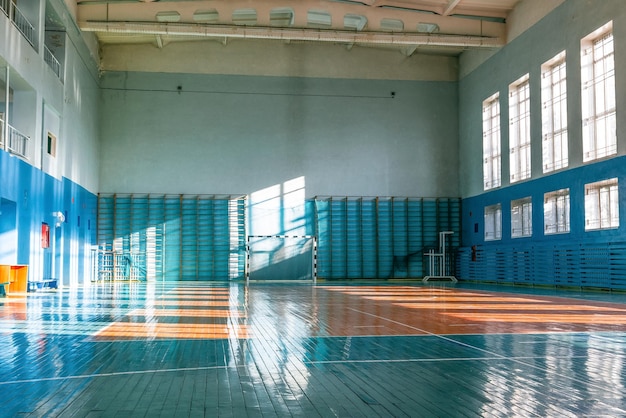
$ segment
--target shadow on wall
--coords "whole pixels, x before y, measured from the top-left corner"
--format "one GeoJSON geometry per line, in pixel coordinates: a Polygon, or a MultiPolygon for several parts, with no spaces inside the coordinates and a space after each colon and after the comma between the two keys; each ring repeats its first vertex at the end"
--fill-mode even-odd
{"type": "Polygon", "coordinates": [[[259,254],[251,255],[251,263],[249,275],[249,280],[260,281],[285,280],[313,280],[313,262],[312,241],[309,241],[307,245],[302,248],[302,251],[297,254],[283,254],[284,249],[277,249],[275,252],[267,254],[262,267],[257,267],[255,259],[259,258],[259,254]]]}

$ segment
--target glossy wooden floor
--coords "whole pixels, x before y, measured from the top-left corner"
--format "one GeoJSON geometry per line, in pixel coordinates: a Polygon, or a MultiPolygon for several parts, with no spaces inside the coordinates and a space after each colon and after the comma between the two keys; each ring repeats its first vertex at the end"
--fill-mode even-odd
{"type": "Polygon", "coordinates": [[[136,284],[97,285],[87,289],[43,292],[0,299],[0,416],[125,417],[371,417],[375,416],[454,417],[539,417],[626,416],[626,295],[545,291],[508,287],[434,286],[406,283],[312,285],[167,283],[154,285],[136,284]]]}

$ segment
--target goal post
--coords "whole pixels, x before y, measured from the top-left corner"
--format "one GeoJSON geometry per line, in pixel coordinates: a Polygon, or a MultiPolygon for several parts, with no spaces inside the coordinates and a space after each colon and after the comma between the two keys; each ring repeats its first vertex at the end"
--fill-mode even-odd
{"type": "Polygon", "coordinates": [[[286,235],[254,235],[248,236],[247,251],[246,276],[247,281],[298,281],[315,282],[317,277],[317,270],[316,266],[317,254],[316,236],[310,235],[291,236],[286,235]]]}

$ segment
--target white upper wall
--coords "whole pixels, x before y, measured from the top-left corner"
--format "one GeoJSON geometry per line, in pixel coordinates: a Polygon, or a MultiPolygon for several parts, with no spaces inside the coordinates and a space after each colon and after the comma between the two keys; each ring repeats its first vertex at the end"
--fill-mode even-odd
{"type": "MultiPolygon", "coordinates": [[[[15,128],[30,138],[28,149],[28,161],[32,165],[59,179],[65,177],[96,194],[99,181],[99,155],[98,120],[100,91],[96,61],[84,41],[83,35],[78,29],[63,0],[49,0],[45,6],[52,7],[66,31],[65,52],[60,79],[44,60],[44,18],[33,16],[33,24],[39,26],[39,45],[31,46],[4,13],[0,13],[0,61],[2,72],[0,78],[4,81],[6,65],[10,68],[9,81],[13,101],[10,122],[15,128]],[[52,129],[57,137],[57,151],[54,157],[49,156],[45,150],[48,132],[52,129]]],[[[43,6],[39,13],[46,13],[43,6]]]]}
{"type": "Polygon", "coordinates": [[[396,49],[366,48],[356,46],[350,50],[341,45],[328,45],[305,43],[287,43],[275,41],[242,41],[232,40],[227,46],[215,41],[176,42],[167,45],[160,49],[150,44],[103,45],[101,64],[103,71],[130,71],[141,72],[244,75],[253,76],[276,76],[357,79],[410,80],[438,80],[449,81],[457,79],[457,57],[452,57],[417,54],[409,56],[396,49]]]}
{"type": "MultiPolygon", "coordinates": [[[[566,0],[522,0],[516,6],[506,19],[507,38],[507,42],[511,42],[520,35],[530,28],[566,0]]],[[[459,78],[463,78],[496,53],[498,49],[491,50],[485,49],[483,50],[469,50],[460,55],[459,60],[459,78]]]]}

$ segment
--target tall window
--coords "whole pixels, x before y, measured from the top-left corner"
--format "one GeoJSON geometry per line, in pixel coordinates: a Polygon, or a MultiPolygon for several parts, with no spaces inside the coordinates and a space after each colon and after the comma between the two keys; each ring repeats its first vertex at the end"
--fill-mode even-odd
{"type": "Polygon", "coordinates": [[[542,74],[542,157],[543,172],[545,173],[564,168],[568,166],[567,106],[565,52],[563,51],[541,66],[542,74]]]}
{"type": "Polygon", "coordinates": [[[484,221],[485,225],[484,236],[485,241],[501,240],[502,234],[502,215],[501,204],[495,204],[497,205],[486,206],[484,212],[484,221]]]}
{"type": "Polygon", "coordinates": [[[483,177],[485,190],[492,189],[501,185],[500,169],[502,157],[502,152],[500,146],[500,94],[496,93],[483,102],[483,177]]]}
{"type": "Polygon", "coordinates": [[[511,202],[511,235],[513,238],[522,237],[527,237],[532,236],[532,202],[531,197],[515,200],[511,202]]]}
{"type": "Polygon", "coordinates": [[[619,227],[619,211],[618,188],[618,178],[611,179],[585,185],[585,230],[611,229],[619,227]]]}
{"type": "Polygon", "coordinates": [[[483,166],[484,188],[486,190],[501,186],[501,149],[500,140],[501,136],[500,131],[500,113],[499,94],[497,93],[483,101],[483,166]]]}
{"type": "Polygon", "coordinates": [[[547,235],[551,234],[568,233],[570,230],[570,196],[569,189],[562,189],[556,191],[544,194],[544,233],[547,235]]]}
{"type": "Polygon", "coordinates": [[[509,139],[510,161],[510,179],[511,183],[530,178],[531,173],[530,132],[530,99],[529,78],[527,74],[509,86],[509,139]]]}
{"type": "Polygon", "coordinates": [[[614,62],[614,48],[612,30],[612,22],[609,23],[583,39],[581,43],[581,64],[583,139],[583,161],[589,161],[616,154],[617,150],[616,129],[616,106],[614,62]]]}

